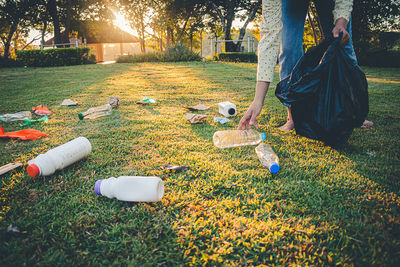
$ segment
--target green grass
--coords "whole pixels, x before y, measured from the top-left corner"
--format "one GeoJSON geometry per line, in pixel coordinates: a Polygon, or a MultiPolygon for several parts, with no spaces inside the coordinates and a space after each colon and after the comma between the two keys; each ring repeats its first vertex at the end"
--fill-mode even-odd
{"type": "MultiPolygon", "coordinates": [[[[285,109],[274,95],[275,81],[268,94],[260,121],[261,129],[281,159],[281,171],[273,176],[258,162],[253,147],[219,150],[212,145],[212,135],[217,130],[235,128],[254,96],[256,64],[196,62],[182,63],[93,65],[35,69],[2,69],[0,73],[0,114],[30,109],[33,105],[46,104],[54,113],[47,124],[36,124],[31,127],[46,132],[49,136],[36,141],[0,140],[0,165],[16,161],[24,162],[49,149],[81,135],[91,140],[93,150],[89,157],[49,177],[29,178],[24,167],[0,176],[0,266],[31,265],[162,265],[218,265],[282,265],[292,263],[303,265],[374,265],[395,266],[400,264],[400,160],[400,114],[400,69],[365,68],[370,88],[370,112],[368,118],[376,123],[371,129],[356,129],[346,145],[339,151],[291,133],[283,133],[275,128],[285,122],[285,109]],[[165,181],[165,197],[158,203],[126,203],[94,195],[93,187],[96,180],[124,175],[160,176],[165,181]],[[111,95],[119,96],[122,104],[111,116],[91,121],[79,121],[77,114],[93,106],[104,104],[111,95]],[[217,102],[230,100],[238,105],[239,116],[224,126],[213,122],[212,116],[217,115],[217,102]],[[206,113],[211,116],[204,125],[190,125],[182,117],[186,111],[183,106],[200,104],[212,106],[206,113]],[[177,174],[164,171],[159,168],[166,163],[191,166],[190,170],[177,174]],[[157,99],[158,105],[145,107],[134,104],[145,96],[157,99]],[[59,107],[64,98],[73,98],[81,104],[77,107],[59,107]],[[19,235],[6,234],[6,227],[11,224],[18,226],[21,231],[19,235]]],[[[19,130],[18,124],[2,124],[6,131],[19,130]]]]}

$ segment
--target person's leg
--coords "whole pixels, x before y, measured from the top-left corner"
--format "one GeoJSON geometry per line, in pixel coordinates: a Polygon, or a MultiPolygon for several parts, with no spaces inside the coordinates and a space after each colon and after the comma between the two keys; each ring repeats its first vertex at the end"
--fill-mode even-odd
{"type": "MultiPolygon", "coordinates": [[[[282,0],[282,22],[283,24],[281,45],[279,58],[280,78],[282,80],[289,76],[297,62],[303,54],[303,39],[305,18],[309,4],[309,0],[282,0]]],[[[282,126],[278,128],[285,131],[290,131],[295,127],[292,118],[290,108],[288,108],[288,113],[287,122],[282,126]]]]}

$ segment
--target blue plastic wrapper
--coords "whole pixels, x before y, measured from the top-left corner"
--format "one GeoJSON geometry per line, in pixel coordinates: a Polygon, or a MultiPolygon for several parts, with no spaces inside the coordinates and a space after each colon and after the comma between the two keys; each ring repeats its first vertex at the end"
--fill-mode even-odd
{"type": "Polygon", "coordinates": [[[214,121],[217,122],[222,123],[220,124],[224,124],[230,121],[229,119],[221,117],[214,117],[214,121]]]}
{"type": "Polygon", "coordinates": [[[354,64],[339,42],[341,38],[334,38],[330,36],[314,48],[309,50],[297,63],[290,76],[278,83],[275,94],[284,105],[291,108],[296,133],[312,139],[320,140],[333,147],[339,147],[347,141],[355,127],[360,127],[365,119],[369,111],[368,96],[368,86],[365,74],[358,66],[354,64]]]}

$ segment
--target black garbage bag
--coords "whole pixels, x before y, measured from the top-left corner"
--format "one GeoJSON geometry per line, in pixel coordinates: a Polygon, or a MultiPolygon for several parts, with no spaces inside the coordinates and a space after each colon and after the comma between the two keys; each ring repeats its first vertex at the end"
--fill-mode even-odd
{"type": "Polygon", "coordinates": [[[338,147],[344,144],[350,136],[354,128],[361,126],[369,111],[368,98],[368,86],[365,74],[359,67],[353,63],[339,42],[341,39],[330,36],[315,47],[309,50],[297,63],[290,76],[278,83],[275,94],[284,105],[291,108],[296,133],[309,138],[320,140],[333,147],[338,147]]]}

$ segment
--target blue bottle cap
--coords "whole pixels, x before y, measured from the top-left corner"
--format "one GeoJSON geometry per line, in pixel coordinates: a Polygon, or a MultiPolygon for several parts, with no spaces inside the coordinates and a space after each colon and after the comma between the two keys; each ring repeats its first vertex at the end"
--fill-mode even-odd
{"type": "Polygon", "coordinates": [[[279,165],[277,163],[273,163],[269,168],[270,172],[274,174],[278,172],[280,169],[279,165]]]}
{"type": "Polygon", "coordinates": [[[262,141],[266,140],[266,134],[264,133],[260,133],[260,138],[261,136],[262,141]]]}

